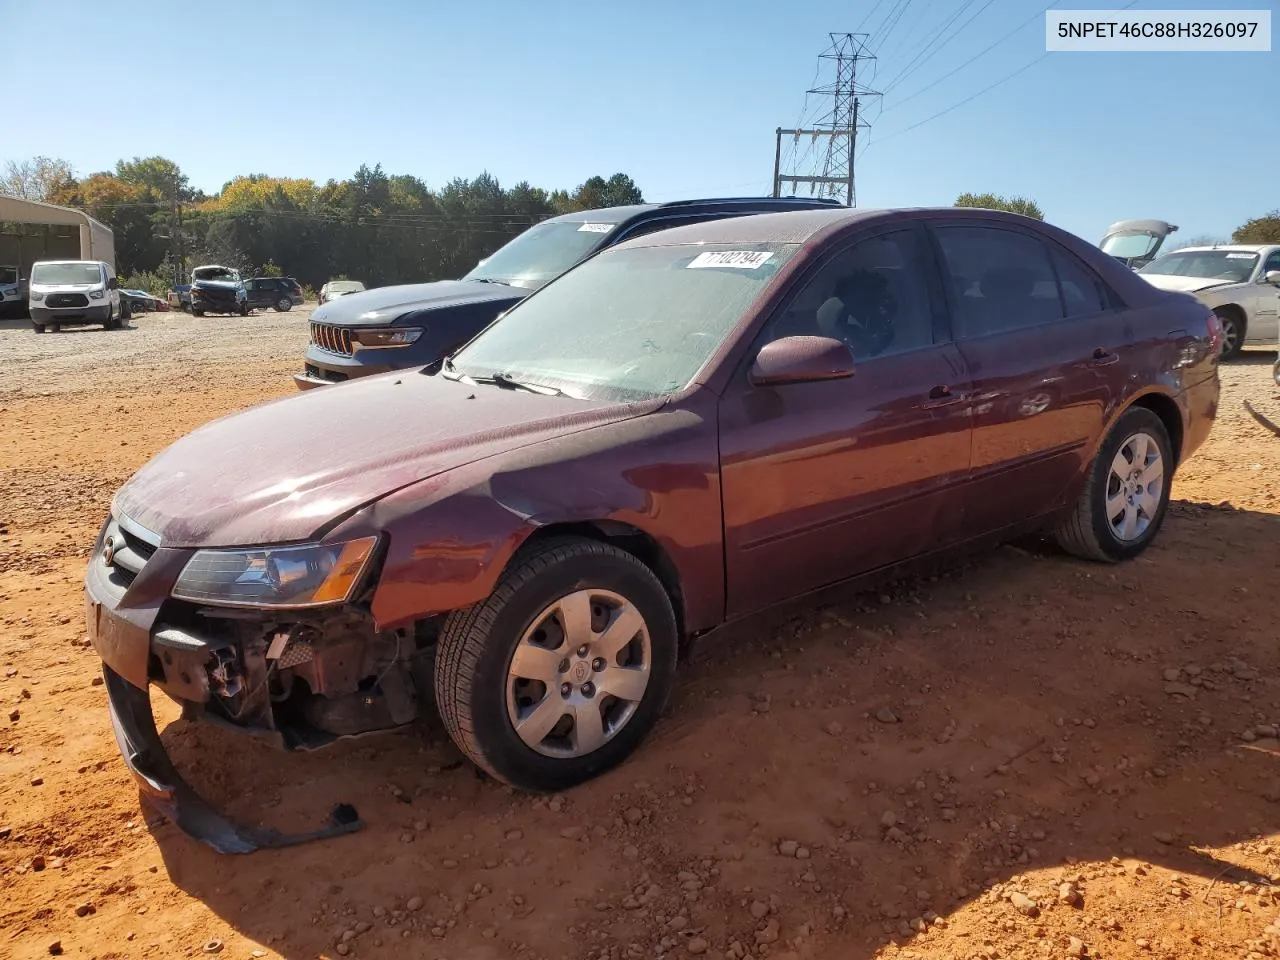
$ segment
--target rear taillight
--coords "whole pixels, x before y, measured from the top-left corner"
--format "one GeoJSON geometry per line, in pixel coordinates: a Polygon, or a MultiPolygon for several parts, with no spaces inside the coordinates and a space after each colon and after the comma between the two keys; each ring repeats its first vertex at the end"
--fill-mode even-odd
{"type": "Polygon", "coordinates": [[[1207,331],[1211,356],[1216,357],[1222,352],[1223,332],[1221,321],[1217,314],[1211,311],[1207,315],[1207,331]]]}

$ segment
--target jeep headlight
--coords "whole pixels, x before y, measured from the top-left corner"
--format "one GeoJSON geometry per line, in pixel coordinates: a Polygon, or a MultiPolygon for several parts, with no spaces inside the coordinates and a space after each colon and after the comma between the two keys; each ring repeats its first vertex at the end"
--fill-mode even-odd
{"type": "Polygon", "coordinates": [[[378,538],[369,537],[347,542],[228,550],[217,549],[199,550],[188,561],[171,593],[176,598],[205,604],[242,607],[295,608],[324,606],[349,601],[357,588],[373,554],[378,538]]]}
{"type": "Polygon", "coordinates": [[[352,343],[363,349],[378,349],[408,346],[416,341],[424,331],[420,328],[406,327],[402,328],[376,328],[366,329],[352,328],[352,343]]]}

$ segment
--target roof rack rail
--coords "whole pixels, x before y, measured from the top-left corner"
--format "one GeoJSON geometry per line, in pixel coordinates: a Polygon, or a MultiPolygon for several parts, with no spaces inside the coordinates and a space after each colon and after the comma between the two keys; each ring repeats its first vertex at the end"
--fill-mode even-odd
{"type": "Polygon", "coordinates": [[[844,207],[841,201],[831,198],[793,197],[751,196],[739,196],[735,197],[723,197],[701,198],[663,202],[658,206],[667,207],[676,207],[700,204],[734,202],[747,202],[758,203],[762,201],[791,202],[811,203],[817,205],[844,207]]]}

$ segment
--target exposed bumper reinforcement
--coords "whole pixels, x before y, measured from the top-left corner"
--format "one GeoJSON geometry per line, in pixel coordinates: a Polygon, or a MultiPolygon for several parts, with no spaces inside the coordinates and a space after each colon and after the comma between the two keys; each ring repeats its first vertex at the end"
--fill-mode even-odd
{"type": "Polygon", "coordinates": [[[103,669],[113,730],[124,761],[140,787],[144,800],[179,827],[187,835],[206,844],[221,853],[242,854],[265,848],[280,848],[357,832],[365,827],[354,807],[343,803],[335,807],[327,825],[307,833],[285,834],[274,830],[237,826],[216,812],[180,775],[164,748],[156,728],[147,691],[138,688],[104,665],[103,669]]]}

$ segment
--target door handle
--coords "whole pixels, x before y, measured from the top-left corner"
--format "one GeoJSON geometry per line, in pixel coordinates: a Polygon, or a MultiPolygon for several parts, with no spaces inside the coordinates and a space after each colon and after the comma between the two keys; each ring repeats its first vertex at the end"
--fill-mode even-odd
{"type": "Polygon", "coordinates": [[[954,394],[949,385],[937,385],[930,390],[926,401],[922,405],[924,409],[934,409],[947,406],[961,402],[965,399],[963,394],[954,394]]]}
{"type": "Polygon", "coordinates": [[[1102,348],[1098,348],[1093,351],[1091,365],[1096,366],[1102,366],[1111,364],[1117,362],[1119,358],[1117,354],[1106,350],[1102,348]]]}

